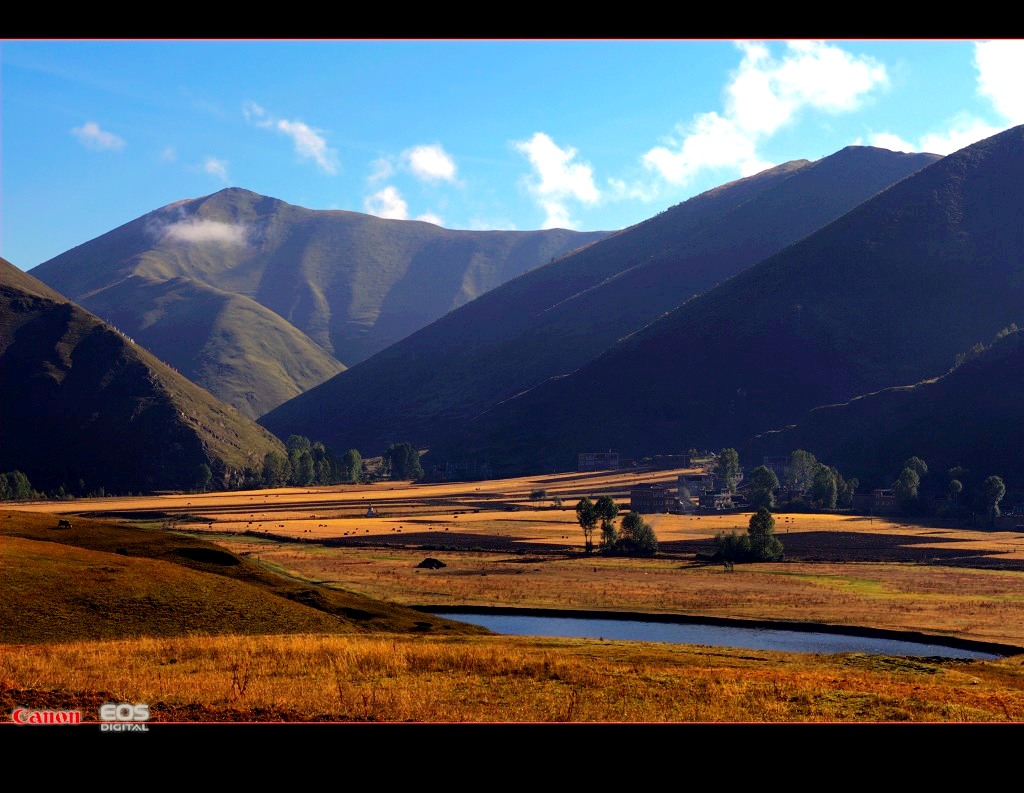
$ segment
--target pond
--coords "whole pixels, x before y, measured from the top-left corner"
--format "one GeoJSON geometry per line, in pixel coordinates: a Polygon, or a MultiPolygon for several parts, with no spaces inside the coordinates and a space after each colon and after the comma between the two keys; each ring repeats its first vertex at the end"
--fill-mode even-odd
{"type": "Polygon", "coordinates": [[[894,632],[834,628],[830,626],[792,629],[724,624],[728,621],[691,621],[687,618],[645,615],[642,619],[623,616],[596,616],[591,612],[581,616],[554,615],[528,609],[518,614],[508,609],[482,611],[430,609],[431,613],[441,617],[483,626],[497,634],[550,637],[587,638],[675,643],[817,654],[862,653],[897,656],[941,657],[970,660],[981,659],[993,660],[1019,652],[1019,648],[978,642],[970,642],[913,634],[914,640],[902,639],[894,632]]]}

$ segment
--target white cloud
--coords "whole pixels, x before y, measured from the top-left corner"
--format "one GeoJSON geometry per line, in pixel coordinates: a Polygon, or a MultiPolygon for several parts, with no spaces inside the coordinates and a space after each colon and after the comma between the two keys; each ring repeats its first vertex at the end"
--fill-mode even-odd
{"type": "Polygon", "coordinates": [[[395,219],[408,219],[408,205],[394,186],[387,186],[364,200],[364,206],[367,212],[382,218],[395,219]]]}
{"type": "Polygon", "coordinates": [[[417,216],[416,220],[422,221],[434,224],[434,225],[443,226],[443,221],[441,217],[432,212],[429,211],[417,216]]]}
{"type": "Polygon", "coordinates": [[[124,139],[112,133],[102,130],[96,122],[91,121],[71,130],[72,134],[87,148],[93,150],[115,150],[123,148],[125,144],[124,139]]]}
{"type": "Polygon", "coordinates": [[[265,120],[267,114],[264,108],[252,101],[248,100],[243,104],[243,113],[247,120],[260,126],[269,126],[271,122],[265,120]]]}
{"type": "Polygon", "coordinates": [[[372,170],[370,175],[367,180],[372,183],[384,180],[389,178],[394,174],[395,170],[393,163],[385,157],[381,157],[371,163],[372,170]]]}
{"type": "Polygon", "coordinates": [[[336,151],[328,147],[325,139],[303,122],[283,120],[277,122],[277,129],[292,137],[297,153],[304,158],[314,160],[321,169],[330,174],[336,174],[338,167],[338,160],[336,151]]]}
{"type": "Polygon", "coordinates": [[[206,158],[203,167],[204,171],[209,174],[215,176],[226,183],[229,179],[227,171],[227,161],[210,156],[206,158]]]}
{"type": "Polygon", "coordinates": [[[896,152],[915,152],[919,151],[918,147],[891,133],[879,133],[869,136],[869,145],[890,150],[896,152]]]}
{"type": "Polygon", "coordinates": [[[588,163],[574,162],[578,151],[571,147],[562,149],[545,133],[537,132],[529,140],[513,142],[514,147],[528,158],[534,170],[534,178],[527,180],[527,188],[547,214],[543,228],[574,228],[566,201],[575,200],[588,204],[594,204],[602,197],[594,182],[592,168],[588,163]]]}
{"type": "Polygon", "coordinates": [[[944,156],[1003,131],[1006,126],[996,127],[968,113],[962,113],[947,122],[944,129],[923,135],[916,145],[906,141],[893,133],[876,133],[869,137],[871,144],[895,151],[932,153],[944,156]]]}
{"type": "Polygon", "coordinates": [[[689,124],[677,126],[676,135],[664,145],[653,148],[641,157],[643,164],[666,181],[678,185],[686,184],[701,169],[731,168],[746,176],[772,166],[757,154],[757,146],[765,138],[796,119],[801,112],[811,109],[829,113],[849,112],[858,108],[870,92],[889,83],[885,67],[872,58],[855,56],[832,44],[812,41],[795,41],[786,43],[786,50],[781,58],[774,58],[766,44],[755,42],[737,42],[743,58],[725,91],[725,106],[722,113],[713,111],[699,114],[689,124]]]}
{"type": "Polygon", "coordinates": [[[261,128],[274,129],[288,136],[292,139],[297,154],[304,159],[311,159],[325,172],[333,175],[339,170],[338,151],[329,147],[325,138],[316,130],[303,122],[277,118],[253,101],[246,101],[243,105],[243,113],[248,121],[261,128]]]}
{"type": "Polygon", "coordinates": [[[456,177],[456,166],[454,161],[438,142],[434,144],[415,146],[403,152],[402,156],[416,177],[428,182],[443,181],[454,182],[456,177]]]}
{"type": "Polygon", "coordinates": [[[658,197],[659,193],[656,186],[647,184],[637,181],[630,184],[623,180],[615,178],[609,178],[608,183],[612,198],[619,200],[626,199],[639,200],[643,202],[649,202],[654,200],[658,197]]]}
{"type": "Polygon", "coordinates": [[[669,146],[660,146],[652,149],[643,156],[643,164],[671,184],[680,185],[688,183],[693,176],[702,169],[735,168],[743,176],[751,175],[773,165],[757,157],[756,149],[757,136],[751,135],[739,127],[733,120],[712,112],[700,115],[678,141],[672,141],[669,146]]]}
{"type": "MultiPolygon", "coordinates": [[[[995,110],[1011,124],[1024,123],[1024,93],[1019,88],[1020,76],[1024,71],[1024,40],[997,40],[974,43],[974,65],[977,71],[977,92],[990,100],[995,110]]],[[[944,128],[922,136],[917,146],[907,143],[891,133],[880,133],[870,137],[874,144],[895,149],[895,143],[907,151],[919,151],[947,155],[1005,130],[1007,125],[994,125],[967,112],[961,112],[946,122],[944,128]]]]}
{"type": "Polygon", "coordinates": [[[1021,77],[1024,72],[1024,40],[998,40],[975,43],[974,63],[978,71],[978,92],[991,100],[996,110],[1013,124],[1024,123],[1024,92],[1020,87],[1021,77]]]}
{"type": "Polygon", "coordinates": [[[975,117],[966,114],[962,114],[951,121],[948,127],[945,131],[925,135],[921,139],[919,151],[946,155],[1003,131],[1004,127],[995,127],[975,117]]]}
{"type": "Polygon", "coordinates": [[[190,244],[210,242],[226,245],[245,245],[247,240],[247,227],[243,224],[233,224],[217,221],[193,218],[165,225],[157,225],[151,230],[163,240],[190,244]]]}
{"type": "Polygon", "coordinates": [[[177,156],[175,147],[169,146],[162,151],[159,158],[165,161],[172,162],[176,160],[177,156]]]}

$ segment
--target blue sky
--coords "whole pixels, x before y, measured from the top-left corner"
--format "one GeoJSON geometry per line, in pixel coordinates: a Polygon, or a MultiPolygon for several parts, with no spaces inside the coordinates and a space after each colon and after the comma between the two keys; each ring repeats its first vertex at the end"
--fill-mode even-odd
{"type": "Polygon", "coordinates": [[[451,229],[618,229],[636,223],[705,190],[791,159],[820,159],[852,144],[946,154],[1024,121],[1024,42],[1012,40],[397,40],[6,40],[0,40],[0,255],[25,270],[161,206],[235,185],[311,209],[340,209],[435,223],[451,229]]]}

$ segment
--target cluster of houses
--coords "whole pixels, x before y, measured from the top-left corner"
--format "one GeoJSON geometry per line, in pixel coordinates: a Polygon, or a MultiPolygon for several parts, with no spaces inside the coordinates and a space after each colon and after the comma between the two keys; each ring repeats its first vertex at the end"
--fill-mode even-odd
{"type": "Polygon", "coordinates": [[[723,487],[722,481],[712,474],[679,475],[675,488],[666,483],[637,484],[630,489],[630,508],[634,511],[643,514],[671,513],[680,514],[692,512],[696,510],[715,511],[746,506],[745,497],[723,487]]]}
{"type": "MultiPolygon", "coordinates": [[[[642,514],[687,513],[695,510],[714,511],[747,507],[747,502],[743,495],[726,488],[720,478],[710,472],[680,475],[674,488],[668,483],[635,484],[630,491],[630,509],[642,514]]],[[[898,513],[899,507],[893,488],[878,488],[869,492],[853,494],[853,512],[877,515],[898,513]]],[[[596,453],[582,453],[578,455],[578,471],[615,470],[621,467],[618,452],[609,451],[596,453]]],[[[764,456],[763,464],[774,472],[780,482],[784,482],[786,470],[789,460],[789,456],[764,456]]],[[[671,465],[653,465],[654,468],[691,467],[690,455],[662,455],[653,459],[663,463],[669,461],[671,465]]],[[[783,486],[777,494],[778,501],[788,501],[803,495],[803,492],[783,486]]],[[[742,471],[738,476],[737,485],[743,478],[742,471]]]]}
{"type": "MultiPolygon", "coordinates": [[[[673,513],[677,514],[691,512],[696,509],[709,510],[722,510],[744,505],[745,501],[742,497],[723,487],[723,482],[712,473],[679,475],[675,488],[665,483],[637,484],[630,489],[630,509],[641,514],[673,513]]],[[[616,470],[622,467],[619,453],[610,450],[606,452],[579,453],[577,470],[581,472],[608,470],[616,470]]],[[[645,461],[645,468],[659,469],[688,468],[693,464],[689,454],[657,455],[645,461]]]]}

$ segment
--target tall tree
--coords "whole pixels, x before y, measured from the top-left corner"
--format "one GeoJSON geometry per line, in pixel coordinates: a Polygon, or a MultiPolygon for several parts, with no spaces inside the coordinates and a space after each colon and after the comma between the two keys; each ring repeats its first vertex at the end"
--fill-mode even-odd
{"type": "Polygon", "coordinates": [[[840,477],[837,480],[838,490],[837,505],[846,508],[851,507],[853,502],[853,497],[859,485],[859,479],[855,477],[845,480],[840,477]]]}
{"type": "Polygon", "coordinates": [[[1002,478],[996,475],[993,475],[986,478],[982,485],[982,491],[992,528],[995,528],[996,519],[1001,515],[999,504],[1005,494],[1005,484],[1002,478]]]}
{"type": "Polygon", "coordinates": [[[923,479],[928,474],[928,467],[925,461],[916,456],[912,456],[905,461],[903,467],[913,469],[918,475],[919,479],[923,479]]]}
{"type": "Polygon", "coordinates": [[[895,497],[905,511],[911,511],[916,507],[918,499],[920,482],[920,478],[917,472],[913,468],[905,467],[898,478],[893,487],[895,497]]]}
{"type": "Polygon", "coordinates": [[[264,456],[262,477],[264,485],[268,487],[280,487],[286,484],[290,478],[291,472],[289,461],[285,456],[278,452],[274,451],[270,451],[264,456]]]}
{"type": "Polygon", "coordinates": [[[351,483],[358,483],[362,476],[362,458],[360,452],[356,449],[352,448],[347,451],[342,460],[342,469],[345,480],[351,483]]]}
{"type": "Polygon", "coordinates": [[[286,441],[286,448],[290,454],[294,451],[311,451],[311,442],[309,438],[295,434],[291,434],[286,441]]]}
{"type": "Polygon", "coordinates": [[[947,494],[950,501],[955,504],[958,502],[959,496],[963,489],[963,485],[961,481],[957,479],[951,479],[948,486],[947,494]]]}
{"type": "Polygon", "coordinates": [[[619,508],[612,497],[606,495],[598,498],[594,506],[597,515],[601,522],[601,549],[610,549],[614,546],[618,538],[618,534],[613,521],[619,513],[619,508]]]}
{"type": "Polygon", "coordinates": [[[196,488],[202,492],[206,492],[210,487],[212,479],[212,471],[209,465],[204,462],[197,467],[196,482],[196,488]]]}
{"type": "Polygon", "coordinates": [[[774,531],[775,521],[769,510],[765,508],[760,508],[751,517],[748,528],[752,556],[758,561],[774,561],[781,558],[783,550],[782,544],[775,535],[774,531]]]}
{"type": "Polygon", "coordinates": [[[411,443],[406,442],[399,444],[392,444],[384,455],[385,468],[389,471],[391,480],[413,480],[421,478],[424,474],[420,461],[418,450],[411,443]]]}
{"type": "Polygon", "coordinates": [[[615,551],[622,553],[649,556],[658,552],[658,542],[652,527],[644,521],[641,515],[631,511],[625,515],[621,523],[621,536],[615,544],[615,551]]]}
{"type": "Polygon", "coordinates": [[[812,483],[815,470],[818,463],[814,455],[806,450],[798,449],[791,452],[788,464],[785,470],[785,483],[788,487],[798,490],[808,490],[812,483]]]}
{"type": "Polygon", "coordinates": [[[715,473],[723,481],[723,490],[730,492],[734,491],[739,478],[740,469],[738,452],[733,448],[724,448],[719,454],[716,466],[715,473]]]}
{"type": "Polygon", "coordinates": [[[7,500],[24,500],[32,498],[35,494],[34,491],[26,474],[19,470],[14,470],[0,475],[0,499],[7,500]]]}
{"type": "Polygon", "coordinates": [[[583,531],[585,542],[585,550],[588,555],[593,551],[593,533],[599,518],[595,505],[589,497],[584,497],[576,505],[577,520],[583,531]]]}
{"type": "Polygon", "coordinates": [[[309,449],[296,448],[289,451],[289,461],[291,472],[290,483],[295,486],[304,487],[310,485],[313,481],[315,468],[312,456],[309,449]]]}
{"type": "Polygon", "coordinates": [[[751,505],[756,508],[764,507],[769,508],[775,505],[775,493],[779,487],[779,482],[777,476],[773,470],[763,464],[752,470],[748,492],[748,499],[751,505]]]}
{"type": "Polygon", "coordinates": [[[820,463],[815,468],[811,483],[810,494],[811,501],[817,506],[830,510],[835,509],[838,495],[838,488],[836,478],[836,472],[828,466],[820,463]]]}

